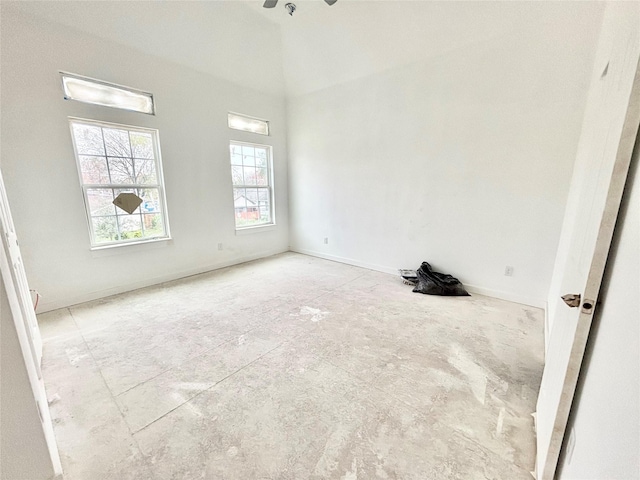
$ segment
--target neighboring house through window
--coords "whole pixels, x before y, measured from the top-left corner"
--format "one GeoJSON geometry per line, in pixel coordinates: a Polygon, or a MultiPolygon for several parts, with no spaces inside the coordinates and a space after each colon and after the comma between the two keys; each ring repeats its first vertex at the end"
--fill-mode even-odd
{"type": "Polygon", "coordinates": [[[169,235],[160,153],[157,130],[72,118],[70,123],[75,152],[88,220],[92,247],[134,243],[156,239],[167,239],[169,235]],[[131,214],[126,211],[126,202],[118,202],[125,198],[132,203],[131,214]]]}
{"type": "Polygon", "coordinates": [[[271,147],[267,146],[233,141],[230,145],[230,152],[233,188],[235,219],[236,229],[274,224],[272,176],[271,147]]]}

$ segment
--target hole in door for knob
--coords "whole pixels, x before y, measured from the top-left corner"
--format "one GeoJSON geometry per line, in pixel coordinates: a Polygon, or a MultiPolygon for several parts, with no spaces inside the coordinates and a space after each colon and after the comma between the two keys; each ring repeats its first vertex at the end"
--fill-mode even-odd
{"type": "Polygon", "coordinates": [[[586,300],[582,303],[582,307],[581,312],[585,314],[592,314],[595,303],[596,302],[590,299],[584,299],[586,300]]]}

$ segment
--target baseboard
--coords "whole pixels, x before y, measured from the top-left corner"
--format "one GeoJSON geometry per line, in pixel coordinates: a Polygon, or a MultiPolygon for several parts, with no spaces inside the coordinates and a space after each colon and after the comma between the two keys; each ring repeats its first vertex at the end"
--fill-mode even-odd
{"type": "MultiPolygon", "coordinates": [[[[524,296],[507,292],[474,285],[465,284],[465,288],[471,293],[482,295],[538,308],[546,309],[546,300],[537,298],[524,296]]],[[[355,260],[347,258],[291,246],[290,250],[294,252],[321,258],[364,268],[384,273],[397,274],[399,268],[394,268],[355,260]]]]}
{"type": "Polygon", "coordinates": [[[38,314],[47,312],[110,296],[183,278],[208,272],[219,269],[252,261],[287,252],[287,248],[266,251],[247,256],[239,257],[198,267],[149,278],[136,282],[121,285],[111,288],[99,290],[67,298],[58,298],[47,302],[41,299],[38,309],[38,314]]]}
{"type": "MultiPolygon", "coordinates": [[[[393,275],[397,274],[399,269],[361,261],[348,258],[296,247],[291,247],[287,249],[279,249],[262,252],[256,254],[235,258],[198,267],[151,278],[114,287],[65,298],[48,301],[41,299],[37,313],[42,313],[118,294],[183,278],[259,259],[289,251],[325,259],[393,275]]],[[[545,313],[545,339],[548,335],[548,327],[546,301],[474,285],[464,284],[470,293],[482,295],[544,309],[545,313]]]]}
{"type": "Polygon", "coordinates": [[[294,247],[290,247],[290,251],[302,254],[321,258],[350,265],[390,274],[398,274],[398,268],[393,268],[359,261],[343,257],[327,254],[320,252],[294,247]]]}
{"type": "Polygon", "coordinates": [[[470,292],[512,302],[543,309],[545,308],[545,304],[544,300],[503,291],[473,285],[465,284],[465,288],[470,292]]]}

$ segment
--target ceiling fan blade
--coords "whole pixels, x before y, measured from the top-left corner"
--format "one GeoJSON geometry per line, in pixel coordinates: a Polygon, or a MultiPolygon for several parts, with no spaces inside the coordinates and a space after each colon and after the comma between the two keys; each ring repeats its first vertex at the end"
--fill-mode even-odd
{"type": "Polygon", "coordinates": [[[327,4],[331,6],[332,5],[333,5],[338,1],[336,0],[324,0],[327,4]]]}
{"type": "Polygon", "coordinates": [[[264,8],[274,8],[277,4],[278,0],[265,0],[264,4],[263,5],[264,8]]]}

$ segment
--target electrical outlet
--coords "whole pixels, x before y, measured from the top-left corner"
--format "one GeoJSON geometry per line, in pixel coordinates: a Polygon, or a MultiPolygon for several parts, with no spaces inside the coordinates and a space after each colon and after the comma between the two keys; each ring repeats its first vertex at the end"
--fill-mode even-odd
{"type": "Polygon", "coordinates": [[[218,243],[218,246],[217,247],[219,251],[223,250],[223,243],[218,243]]]}
{"type": "Polygon", "coordinates": [[[506,266],[505,268],[504,275],[507,276],[513,276],[514,270],[513,266],[506,266]]]}
{"type": "Polygon", "coordinates": [[[329,242],[329,241],[328,237],[324,237],[324,244],[328,244],[329,242]]]}

